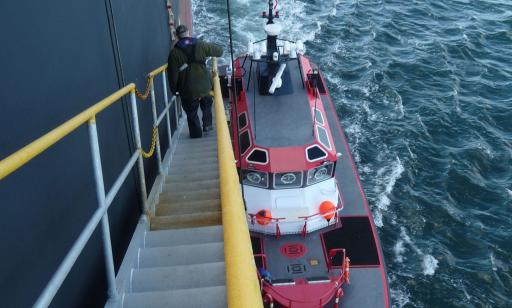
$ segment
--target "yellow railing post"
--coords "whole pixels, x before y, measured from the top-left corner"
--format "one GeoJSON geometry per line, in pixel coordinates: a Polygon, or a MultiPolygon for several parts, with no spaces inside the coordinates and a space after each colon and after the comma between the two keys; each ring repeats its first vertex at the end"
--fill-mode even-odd
{"type": "Polygon", "coordinates": [[[11,155],[0,161],[0,180],[1,180],[53,145],[59,141],[98,113],[114,103],[130,91],[135,88],[135,84],[131,83],[90,107],[81,113],[24,147],[11,155]]]}
{"type": "Polygon", "coordinates": [[[217,62],[214,57],[213,66],[213,80],[218,146],[218,154],[223,227],[224,231],[224,246],[226,273],[227,299],[229,308],[263,307],[262,299],[256,269],[241,191],[235,164],[235,160],[232,148],[230,135],[226,120],[219,79],[217,72],[217,62]]]}

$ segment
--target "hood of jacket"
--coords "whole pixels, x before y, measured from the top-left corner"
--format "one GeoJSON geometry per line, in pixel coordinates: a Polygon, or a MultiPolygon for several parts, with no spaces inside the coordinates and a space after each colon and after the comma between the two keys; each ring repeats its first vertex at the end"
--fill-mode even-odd
{"type": "Polygon", "coordinates": [[[197,43],[197,39],[192,37],[184,37],[186,38],[181,38],[177,43],[176,45],[181,48],[184,48],[190,45],[193,45],[197,43]]]}

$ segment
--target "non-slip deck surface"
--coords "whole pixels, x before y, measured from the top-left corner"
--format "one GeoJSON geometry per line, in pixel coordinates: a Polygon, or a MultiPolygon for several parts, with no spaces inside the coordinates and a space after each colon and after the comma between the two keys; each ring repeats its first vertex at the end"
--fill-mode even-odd
{"type": "MultiPolygon", "coordinates": [[[[256,71],[256,62],[253,65],[250,84],[246,92],[247,101],[249,110],[251,127],[256,138],[255,144],[266,147],[278,147],[301,146],[310,143],[314,141],[313,130],[313,123],[307,97],[307,93],[302,84],[299,71],[299,66],[297,61],[289,61],[287,64],[287,69],[290,73],[291,85],[285,85],[293,88],[293,93],[280,95],[278,89],[275,95],[260,95],[258,90],[256,71]],[[256,100],[256,106],[253,104],[256,100]],[[254,93],[255,87],[257,91],[254,93]]],[[[248,75],[251,60],[247,60],[244,67],[248,75]]],[[[247,83],[247,76],[243,81],[247,83]]]]}

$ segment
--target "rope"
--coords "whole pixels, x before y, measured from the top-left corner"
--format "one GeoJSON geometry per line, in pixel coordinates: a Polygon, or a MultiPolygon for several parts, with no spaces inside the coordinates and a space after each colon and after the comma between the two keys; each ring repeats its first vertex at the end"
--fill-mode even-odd
{"type": "Polygon", "coordinates": [[[152,76],[148,76],[147,79],[145,90],[143,95],[136,87],[135,89],[135,93],[137,97],[144,101],[145,100],[146,100],[150,93],[150,86],[153,78],[152,76]]]}
{"type": "Polygon", "coordinates": [[[152,139],[151,146],[148,152],[145,152],[141,147],[141,152],[144,158],[150,158],[154,153],[156,146],[156,139],[158,130],[156,126],[154,126],[152,132],[152,139]]]}

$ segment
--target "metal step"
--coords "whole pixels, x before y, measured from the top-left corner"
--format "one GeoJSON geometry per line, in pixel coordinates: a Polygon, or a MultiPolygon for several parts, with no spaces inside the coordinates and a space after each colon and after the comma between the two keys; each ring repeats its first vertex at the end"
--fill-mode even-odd
{"type": "Polygon", "coordinates": [[[165,191],[160,194],[160,198],[161,202],[167,202],[171,203],[176,202],[191,202],[204,200],[219,199],[220,197],[220,193],[218,188],[210,189],[202,189],[198,184],[196,190],[174,191],[165,191]]]}
{"type": "Polygon", "coordinates": [[[209,133],[205,135],[204,132],[202,137],[200,138],[190,138],[189,135],[188,130],[184,135],[180,135],[180,144],[195,144],[208,142],[215,141],[217,140],[217,136],[215,132],[209,133]]]}
{"type": "Polygon", "coordinates": [[[192,173],[196,173],[209,172],[214,171],[218,169],[218,164],[215,158],[215,161],[191,161],[187,163],[179,164],[172,165],[169,171],[169,175],[175,174],[192,173]]]}
{"type": "Polygon", "coordinates": [[[151,230],[173,229],[176,228],[190,228],[206,226],[217,225],[222,224],[222,214],[219,210],[214,212],[206,212],[190,214],[179,215],[165,216],[157,216],[151,218],[151,230]]]}
{"type": "Polygon", "coordinates": [[[204,142],[190,143],[182,144],[181,142],[178,146],[178,149],[179,147],[181,153],[187,153],[187,152],[191,153],[195,152],[197,153],[201,151],[212,151],[217,149],[217,140],[208,140],[204,142]]]}
{"type": "Polygon", "coordinates": [[[218,165],[217,153],[216,153],[210,157],[192,158],[186,158],[178,160],[173,157],[173,164],[171,165],[170,172],[177,168],[192,168],[193,170],[204,169],[206,164],[207,166],[211,165],[215,165],[216,168],[218,165]]]}
{"type": "Polygon", "coordinates": [[[202,189],[219,189],[220,185],[219,179],[210,179],[206,180],[199,180],[192,182],[168,182],[164,183],[163,190],[164,191],[182,191],[195,190],[199,187],[202,189]]]}
{"type": "Polygon", "coordinates": [[[216,147],[217,145],[217,139],[212,137],[204,137],[202,138],[198,138],[194,139],[190,138],[186,138],[181,140],[179,140],[179,144],[178,147],[183,148],[193,148],[197,146],[209,146],[216,147]]]}
{"type": "Polygon", "coordinates": [[[224,262],[224,246],[222,242],[214,242],[212,243],[196,244],[167,247],[144,248],[139,250],[138,259],[138,268],[164,267],[182,265],[188,265],[205,263],[224,262]]]}
{"type": "Polygon", "coordinates": [[[223,240],[223,226],[209,226],[207,227],[191,228],[155,231],[147,232],[144,239],[144,247],[151,247],[174,246],[184,245],[192,243],[199,244],[203,243],[222,242],[223,240]]]}
{"type": "Polygon", "coordinates": [[[185,214],[191,214],[201,212],[210,212],[221,211],[221,204],[220,199],[212,199],[196,201],[178,202],[169,202],[161,201],[157,207],[155,213],[156,216],[180,215],[185,214]]]}
{"type": "Polygon", "coordinates": [[[180,135],[180,142],[189,143],[197,143],[205,140],[216,139],[217,135],[215,130],[209,132],[205,134],[204,131],[201,138],[190,138],[190,134],[188,129],[188,125],[186,125],[182,131],[180,135]]]}
{"type": "Polygon", "coordinates": [[[133,270],[129,289],[130,293],[184,289],[189,289],[216,286],[225,286],[225,267],[224,262],[217,262],[215,263],[210,263],[187,265],[138,269],[133,270]]]}
{"type": "Polygon", "coordinates": [[[173,161],[180,162],[186,160],[191,160],[198,159],[198,160],[211,157],[217,157],[217,149],[210,149],[200,152],[194,152],[196,151],[188,152],[182,150],[178,147],[173,155],[173,161]]]}
{"type": "Polygon", "coordinates": [[[123,300],[122,308],[139,308],[146,307],[157,308],[180,307],[199,307],[222,308],[227,307],[226,292],[226,286],[216,286],[214,287],[208,287],[168,291],[150,292],[126,294],[123,300]]]}
{"type": "MultiPolygon", "coordinates": [[[[171,169],[171,172],[167,178],[167,183],[184,182],[197,181],[214,180],[219,179],[219,173],[218,169],[214,170],[204,170],[206,171],[197,170],[197,172],[187,172],[173,173],[171,169]]],[[[172,170],[172,165],[171,168],[172,170]]]]}

